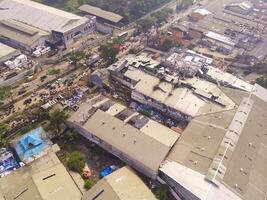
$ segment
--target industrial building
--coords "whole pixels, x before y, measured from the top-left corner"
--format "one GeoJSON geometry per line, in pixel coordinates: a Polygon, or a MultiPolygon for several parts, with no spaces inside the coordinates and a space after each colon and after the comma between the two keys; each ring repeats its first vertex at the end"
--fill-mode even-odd
{"type": "MultiPolygon", "coordinates": [[[[0,0],[0,20],[8,20],[12,19],[47,32],[52,35],[52,42],[58,44],[62,44],[66,45],[72,42],[76,38],[90,33],[95,30],[95,24],[96,18],[93,16],[81,17],[77,15],[73,14],[51,7],[38,3],[34,1],[26,0],[0,0]]],[[[26,32],[31,35],[37,32],[35,31],[33,32],[26,32]]],[[[21,32],[17,30],[17,34],[21,34],[21,32]]]]}
{"type": "Polygon", "coordinates": [[[260,11],[254,8],[258,3],[254,5],[249,1],[239,2],[229,1],[222,9],[221,7],[216,10],[208,6],[204,6],[201,10],[197,9],[190,15],[189,20],[183,21],[180,25],[188,27],[188,31],[196,31],[200,33],[204,36],[196,43],[200,46],[200,51],[203,46],[206,51],[202,50],[208,54],[218,56],[220,53],[224,59],[224,57],[229,57],[233,58],[251,56],[256,60],[263,61],[267,54],[266,45],[266,36],[267,34],[266,23],[263,16],[265,11],[260,11]]]}
{"type": "Polygon", "coordinates": [[[96,7],[86,4],[85,4],[79,7],[80,12],[81,11],[87,13],[91,15],[93,15],[100,19],[100,21],[103,20],[112,24],[115,25],[120,22],[123,18],[123,17],[115,13],[104,10],[100,8],[96,7]]]}
{"type": "Polygon", "coordinates": [[[50,153],[41,158],[37,159],[32,163],[14,171],[10,174],[0,179],[0,199],[11,200],[17,199],[22,200],[28,200],[32,199],[37,200],[63,200],[61,199],[70,200],[79,200],[82,198],[82,194],[65,168],[61,163],[55,153],[51,152],[50,153]]]}
{"type": "Polygon", "coordinates": [[[160,177],[179,195],[181,199],[194,200],[202,199],[209,200],[217,199],[220,200],[265,200],[267,193],[267,175],[266,170],[267,156],[267,136],[266,132],[267,128],[267,110],[262,108],[267,107],[267,90],[260,86],[256,85],[251,93],[230,89],[224,89],[224,91],[230,98],[234,100],[237,106],[231,109],[220,112],[203,115],[195,118],[191,121],[181,137],[171,150],[166,160],[160,169],[160,177]]]}
{"type": "Polygon", "coordinates": [[[181,76],[177,73],[165,68],[152,59],[149,59],[145,56],[141,55],[137,57],[130,56],[116,63],[109,67],[111,78],[111,83],[115,92],[123,99],[136,101],[156,109],[162,112],[168,116],[177,120],[188,122],[193,117],[206,113],[218,112],[230,109],[234,106],[234,102],[224,94],[218,86],[206,80],[196,77],[188,78],[181,76]]]}
{"type": "Polygon", "coordinates": [[[13,47],[28,52],[32,52],[36,47],[44,45],[46,40],[49,38],[49,33],[40,29],[19,21],[12,19],[5,19],[0,21],[0,41],[13,47]]]}
{"type": "Polygon", "coordinates": [[[15,49],[0,42],[0,64],[17,56],[20,54],[20,51],[15,49]]]}
{"type": "Polygon", "coordinates": [[[102,200],[157,200],[153,194],[140,178],[133,171],[133,170],[128,167],[124,167],[116,171],[100,180],[95,186],[83,195],[82,200],[91,200],[95,199],[102,200]]]}
{"type": "Polygon", "coordinates": [[[171,148],[180,136],[178,133],[136,112],[106,98],[105,98],[98,101],[92,100],[81,105],[79,110],[68,119],[69,126],[74,127],[87,139],[95,143],[110,153],[116,156],[127,164],[148,177],[155,179],[158,173],[158,168],[167,155],[171,148]]]}
{"type": "Polygon", "coordinates": [[[181,50],[179,51],[170,53],[163,61],[161,65],[165,66],[172,72],[178,73],[179,76],[186,77],[192,77],[196,76],[214,83],[220,86],[229,87],[249,92],[252,91],[253,85],[250,84],[229,73],[226,72],[212,66],[213,62],[213,59],[195,52],[191,50],[187,50],[185,51],[181,50]]]}
{"type": "Polygon", "coordinates": [[[248,15],[252,10],[253,8],[252,3],[248,1],[244,1],[244,2],[237,3],[233,3],[225,6],[226,11],[227,10],[231,10],[230,11],[244,15],[248,15]]]}

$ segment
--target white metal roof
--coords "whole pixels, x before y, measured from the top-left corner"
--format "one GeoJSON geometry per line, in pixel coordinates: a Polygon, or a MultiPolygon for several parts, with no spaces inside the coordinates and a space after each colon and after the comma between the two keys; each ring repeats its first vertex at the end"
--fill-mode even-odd
{"type": "Polygon", "coordinates": [[[17,50],[0,42],[0,60],[2,56],[3,57],[13,53],[17,51],[17,50]]]}
{"type": "Polygon", "coordinates": [[[212,39],[216,40],[229,45],[234,46],[235,44],[230,38],[220,34],[210,31],[206,33],[205,36],[212,39]]]}
{"type": "Polygon", "coordinates": [[[74,27],[86,22],[88,18],[79,16],[51,7],[33,1],[27,0],[0,0],[0,20],[7,19],[15,19],[26,23],[44,30],[49,31],[53,30],[65,32],[73,28],[74,27]]]}

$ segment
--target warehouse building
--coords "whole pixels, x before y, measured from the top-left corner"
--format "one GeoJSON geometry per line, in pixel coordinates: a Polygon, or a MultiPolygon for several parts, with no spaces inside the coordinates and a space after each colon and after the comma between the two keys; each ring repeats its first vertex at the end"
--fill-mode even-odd
{"type": "Polygon", "coordinates": [[[201,199],[210,200],[216,199],[221,200],[265,200],[267,195],[267,175],[266,171],[267,163],[267,136],[266,132],[267,128],[267,112],[265,108],[267,105],[267,90],[257,85],[256,85],[251,93],[244,92],[230,89],[224,89],[225,93],[238,105],[234,108],[226,111],[204,115],[197,117],[191,121],[181,137],[172,149],[166,160],[160,169],[160,175],[165,181],[182,199],[193,200],[197,200],[201,199]]]}
{"type": "Polygon", "coordinates": [[[136,200],[157,200],[153,194],[140,178],[133,171],[133,170],[128,167],[124,167],[120,169],[105,177],[101,180],[91,189],[83,195],[82,200],[92,200],[96,199],[101,200],[131,200],[129,199],[136,200]]]}
{"type": "Polygon", "coordinates": [[[85,4],[79,7],[80,12],[81,11],[97,17],[99,22],[104,21],[102,22],[107,22],[114,25],[118,24],[123,18],[123,17],[115,13],[104,10],[100,8],[96,7],[86,4],[85,4]]]}
{"type": "Polygon", "coordinates": [[[0,0],[0,20],[13,19],[24,23],[28,25],[42,30],[52,34],[55,43],[61,43],[66,45],[72,42],[77,37],[85,35],[90,33],[95,30],[95,24],[96,18],[93,16],[83,17],[73,14],[51,7],[33,1],[27,0],[0,0]]]}
{"type": "Polygon", "coordinates": [[[11,59],[14,58],[20,54],[20,51],[15,49],[0,42],[0,64],[5,62],[6,61],[11,59]]]}
{"type": "Polygon", "coordinates": [[[225,9],[233,12],[236,13],[244,15],[248,15],[253,9],[253,7],[252,3],[248,1],[244,1],[244,2],[237,3],[233,3],[225,6],[225,9]]]}
{"type": "Polygon", "coordinates": [[[109,69],[111,76],[111,82],[113,86],[113,90],[124,99],[131,101],[132,100],[156,109],[168,116],[176,120],[180,120],[188,123],[193,117],[206,113],[219,112],[225,110],[230,109],[234,106],[234,102],[223,93],[217,85],[197,77],[187,78],[178,76],[177,73],[171,73],[169,70],[159,66],[159,63],[151,59],[147,60],[147,57],[140,56],[136,57],[130,56],[110,66],[109,69]]]}
{"type": "Polygon", "coordinates": [[[45,44],[45,42],[49,37],[49,33],[40,29],[19,21],[12,19],[6,19],[0,21],[0,41],[13,47],[28,52],[32,52],[37,46],[41,46],[45,44]]]}
{"type": "Polygon", "coordinates": [[[106,98],[92,105],[92,101],[83,104],[78,111],[69,118],[68,122],[71,127],[75,127],[79,132],[82,135],[87,139],[95,143],[110,153],[116,156],[127,164],[148,177],[155,179],[158,173],[158,170],[160,165],[167,155],[171,148],[180,136],[178,133],[136,112],[106,98]]]}
{"type": "Polygon", "coordinates": [[[79,200],[82,198],[82,194],[67,171],[63,165],[59,160],[55,153],[51,152],[50,153],[36,160],[30,164],[23,167],[0,179],[0,199],[11,200],[28,200],[32,199],[37,200],[63,200],[61,199],[70,200],[79,200]]]}

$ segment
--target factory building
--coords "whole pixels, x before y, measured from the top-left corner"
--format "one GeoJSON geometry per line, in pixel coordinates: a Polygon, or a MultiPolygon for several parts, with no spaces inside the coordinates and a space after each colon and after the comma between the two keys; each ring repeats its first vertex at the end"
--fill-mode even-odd
{"type": "Polygon", "coordinates": [[[105,177],[101,180],[91,189],[83,195],[82,200],[94,200],[98,199],[105,200],[124,200],[128,199],[128,200],[132,199],[145,200],[156,200],[156,198],[150,190],[145,184],[135,173],[132,169],[126,166],[120,169],[105,177]]]}
{"type": "Polygon", "coordinates": [[[12,19],[5,19],[0,21],[0,41],[13,47],[28,52],[32,52],[36,47],[44,45],[46,40],[50,37],[48,32],[44,31],[40,29],[19,21],[12,19]]]}
{"type": "Polygon", "coordinates": [[[256,85],[251,93],[230,89],[223,89],[228,96],[235,101],[237,107],[221,112],[203,115],[195,118],[191,121],[179,140],[173,147],[166,160],[161,166],[160,171],[160,176],[181,199],[194,200],[212,200],[216,199],[221,200],[265,200],[267,193],[267,175],[266,171],[267,163],[267,141],[266,126],[267,122],[266,118],[267,114],[266,109],[261,109],[267,107],[267,90],[260,86],[256,85]]]}
{"type": "Polygon", "coordinates": [[[233,12],[236,13],[244,15],[248,15],[252,10],[253,8],[252,4],[248,1],[244,1],[244,2],[237,3],[233,3],[225,6],[225,9],[233,12]]]}
{"type": "Polygon", "coordinates": [[[15,49],[0,42],[0,64],[19,55],[20,53],[20,51],[15,49]]]}
{"type": "Polygon", "coordinates": [[[129,109],[122,105],[114,102],[106,98],[95,101],[97,100],[92,100],[81,105],[79,110],[76,111],[68,120],[69,126],[76,128],[82,136],[90,141],[95,143],[110,153],[114,155],[141,173],[153,179],[156,179],[160,165],[167,155],[171,148],[179,138],[180,134],[133,110],[129,109]]]}
{"type": "MultiPolygon", "coordinates": [[[[7,20],[12,19],[18,21],[27,25],[49,33],[52,37],[52,43],[67,45],[72,42],[76,38],[90,33],[95,30],[95,26],[96,18],[93,16],[83,17],[73,14],[51,7],[33,1],[27,0],[0,0],[0,20],[7,20]]],[[[19,31],[17,34],[21,34],[19,31]]]]}
{"type": "Polygon", "coordinates": [[[135,101],[153,108],[176,120],[180,120],[188,123],[193,117],[206,113],[218,112],[232,108],[234,105],[233,101],[224,94],[217,85],[205,80],[195,77],[185,78],[187,77],[179,76],[177,72],[173,72],[169,69],[160,66],[158,62],[145,56],[141,55],[137,57],[130,56],[116,63],[109,67],[111,84],[113,85],[113,89],[122,99],[130,101],[135,101]]]}

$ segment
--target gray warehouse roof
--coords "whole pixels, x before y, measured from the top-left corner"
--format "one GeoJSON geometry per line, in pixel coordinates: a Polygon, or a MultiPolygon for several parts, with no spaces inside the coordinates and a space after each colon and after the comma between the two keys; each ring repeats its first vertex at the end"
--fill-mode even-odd
{"type": "Polygon", "coordinates": [[[19,53],[19,51],[15,49],[0,42],[0,63],[2,59],[6,57],[9,57],[9,55],[18,55],[19,53]]]}
{"type": "MultiPolygon", "coordinates": [[[[14,40],[20,43],[25,45],[30,46],[38,42],[39,39],[43,37],[48,37],[49,33],[40,29],[37,28],[21,22],[11,19],[7,19],[5,20],[1,20],[0,23],[0,36],[4,38],[7,38],[11,40],[14,40]]],[[[1,9],[0,12],[1,14],[1,9]]]]}
{"type": "MultiPolygon", "coordinates": [[[[178,134],[174,132],[169,133],[167,132],[165,137],[170,139],[162,142],[158,140],[158,134],[155,133],[155,138],[151,135],[149,130],[143,130],[144,132],[125,122],[115,117],[110,114],[99,109],[88,120],[84,125],[83,128],[98,138],[124,154],[132,160],[140,163],[150,170],[152,174],[157,174],[159,166],[164,159],[167,155],[170,149],[175,142],[178,138],[178,134]]],[[[159,130],[154,130],[155,132],[159,130]]]]}
{"type": "Polygon", "coordinates": [[[28,24],[50,32],[52,30],[63,32],[65,32],[88,21],[88,18],[79,16],[51,7],[33,1],[27,0],[0,0],[0,20],[7,19],[15,19],[24,22],[28,24]]]}
{"type": "Polygon", "coordinates": [[[29,165],[23,167],[0,179],[0,199],[11,200],[28,200],[32,199],[37,200],[59,200],[63,199],[68,200],[80,200],[82,195],[63,165],[60,162],[55,154],[51,152],[45,156],[35,161],[29,165]]]}
{"type": "Polygon", "coordinates": [[[239,107],[231,110],[210,114],[194,118],[186,129],[183,135],[173,148],[161,170],[170,177],[182,185],[201,199],[222,199],[226,200],[239,199],[249,200],[253,199],[258,200],[265,200],[267,188],[267,174],[265,169],[267,168],[267,136],[266,132],[267,128],[267,110],[262,108],[267,108],[267,91],[256,84],[251,96],[247,93],[244,98],[244,93],[235,90],[227,89],[229,95],[239,103],[239,107]]]}
{"type": "Polygon", "coordinates": [[[124,167],[120,169],[105,177],[97,183],[94,187],[84,194],[82,200],[90,200],[94,199],[101,200],[157,200],[152,193],[139,177],[128,167],[124,167]]]}
{"type": "Polygon", "coordinates": [[[117,23],[123,19],[123,17],[119,15],[118,14],[103,10],[97,7],[91,6],[86,4],[81,6],[80,5],[79,10],[80,10],[85,12],[96,16],[112,22],[117,23]]]}

